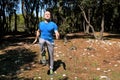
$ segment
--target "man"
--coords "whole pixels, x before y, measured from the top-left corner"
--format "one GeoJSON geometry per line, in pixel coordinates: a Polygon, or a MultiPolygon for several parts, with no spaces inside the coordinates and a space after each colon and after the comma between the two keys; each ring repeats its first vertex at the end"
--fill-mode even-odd
{"type": "Polygon", "coordinates": [[[47,10],[44,14],[44,19],[46,19],[38,24],[38,29],[36,33],[36,37],[34,42],[32,43],[36,43],[38,38],[39,38],[40,50],[41,50],[42,60],[41,60],[44,65],[46,65],[46,57],[44,56],[46,56],[45,52],[46,54],[45,47],[47,47],[47,49],[49,57],[50,72],[51,76],[53,73],[54,58],[54,54],[53,56],[54,50],[54,41],[53,36],[54,32],[57,40],[59,37],[58,27],[57,27],[56,23],[52,22],[51,19],[51,13],[48,11],[47,10]]]}

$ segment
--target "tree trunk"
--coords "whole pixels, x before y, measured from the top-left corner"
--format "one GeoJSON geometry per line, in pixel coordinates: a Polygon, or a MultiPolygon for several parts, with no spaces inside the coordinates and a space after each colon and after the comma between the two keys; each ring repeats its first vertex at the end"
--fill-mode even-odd
{"type": "Polygon", "coordinates": [[[95,31],[93,26],[91,25],[86,16],[85,12],[81,6],[79,5],[78,5],[80,8],[83,14],[83,16],[86,22],[89,26],[90,27],[91,27],[94,37],[97,39],[97,36],[95,35],[95,31]]]}
{"type": "Polygon", "coordinates": [[[15,32],[17,32],[17,15],[15,11],[15,32]]]}
{"type": "MultiPolygon", "coordinates": [[[[89,31],[90,27],[87,23],[86,25],[86,28],[85,33],[88,34],[89,34],[89,31]]],[[[90,24],[90,9],[88,9],[88,20],[90,24]]]]}
{"type": "Polygon", "coordinates": [[[99,37],[99,39],[102,39],[104,30],[104,13],[102,16],[101,27],[101,29],[99,37]]]}
{"type": "Polygon", "coordinates": [[[85,22],[85,20],[83,20],[83,25],[84,33],[86,33],[85,22]]]}

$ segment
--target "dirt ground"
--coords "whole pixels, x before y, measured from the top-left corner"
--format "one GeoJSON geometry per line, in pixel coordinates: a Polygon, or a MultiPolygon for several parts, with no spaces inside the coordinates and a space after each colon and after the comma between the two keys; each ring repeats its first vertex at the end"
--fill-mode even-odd
{"type": "Polygon", "coordinates": [[[90,38],[90,36],[86,36],[80,33],[68,38],[68,42],[64,42],[61,38],[60,40],[55,40],[55,45],[54,50],[55,48],[54,55],[54,75],[52,76],[49,75],[49,65],[43,66],[39,63],[40,58],[41,60],[39,45],[38,43],[34,44],[32,44],[34,37],[32,36],[23,36],[19,35],[13,36],[6,36],[2,39],[0,49],[0,80],[120,80],[120,39],[119,35],[115,35],[111,34],[105,36],[104,40],[98,40],[90,38]]]}

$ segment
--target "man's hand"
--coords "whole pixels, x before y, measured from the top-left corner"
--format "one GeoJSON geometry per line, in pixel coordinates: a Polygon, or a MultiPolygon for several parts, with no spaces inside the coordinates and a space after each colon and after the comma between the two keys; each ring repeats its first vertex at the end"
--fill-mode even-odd
{"type": "Polygon", "coordinates": [[[37,38],[36,38],[32,44],[35,44],[37,42],[37,38]]]}

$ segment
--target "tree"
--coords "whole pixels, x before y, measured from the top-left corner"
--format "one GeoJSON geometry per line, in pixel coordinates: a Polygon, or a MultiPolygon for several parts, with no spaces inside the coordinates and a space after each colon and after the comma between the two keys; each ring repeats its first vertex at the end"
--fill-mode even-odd
{"type": "Polygon", "coordinates": [[[90,15],[90,11],[89,13],[91,6],[86,4],[90,3],[91,3],[93,2],[89,2],[86,0],[87,1],[82,0],[84,1],[80,1],[79,0],[78,5],[82,12],[84,18],[87,24],[86,31],[88,34],[89,32],[88,28],[89,30],[89,26],[92,30],[94,37],[97,38],[97,36],[95,34],[95,30],[93,26],[91,25],[90,20],[90,16],[89,14],[87,19],[87,16],[85,12],[86,5],[88,5],[86,6],[90,8],[88,8],[88,12],[90,15]]]}
{"type": "Polygon", "coordinates": [[[1,36],[10,31],[11,31],[11,26],[10,25],[11,21],[10,23],[11,19],[10,20],[11,16],[16,16],[15,17],[15,21],[14,24],[15,22],[14,28],[15,30],[13,31],[17,31],[17,25],[16,18],[17,20],[16,11],[18,7],[19,6],[17,6],[19,2],[19,0],[0,0],[0,22],[2,26],[0,28],[1,33],[0,34],[1,36]],[[13,14],[14,14],[15,15],[13,15],[13,14]],[[9,19],[8,20],[8,18],[9,18],[9,19]]]}
{"type": "Polygon", "coordinates": [[[35,32],[35,28],[37,23],[38,23],[38,20],[40,20],[38,19],[39,5],[40,4],[40,0],[22,0],[22,14],[24,18],[24,21],[25,21],[25,30],[26,32],[31,34],[35,32]],[[36,18],[34,14],[34,10],[36,12],[36,18]],[[35,10],[36,10],[36,11],[35,10]]]}

